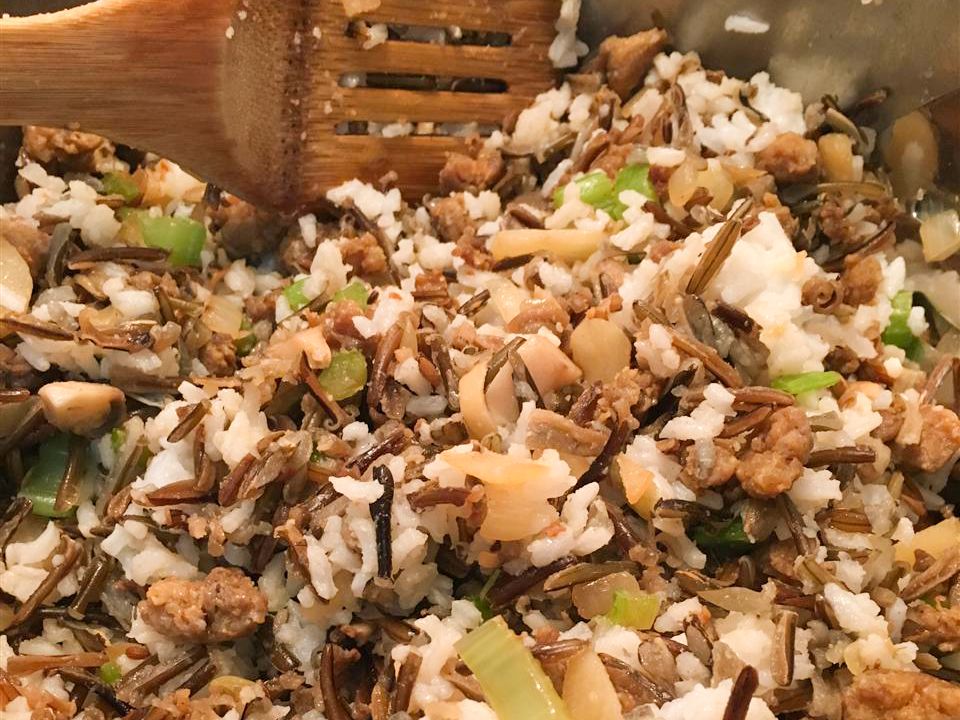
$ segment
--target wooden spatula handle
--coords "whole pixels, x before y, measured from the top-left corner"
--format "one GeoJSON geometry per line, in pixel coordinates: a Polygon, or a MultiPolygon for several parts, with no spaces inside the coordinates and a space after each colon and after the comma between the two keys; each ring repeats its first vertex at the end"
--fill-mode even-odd
{"type": "Polygon", "coordinates": [[[223,65],[232,0],[103,0],[61,12],[0,21],[0,124],[44,124],[62,126],[73,124],[132,143],[144,137],[154,142],[169,130],[171,117],[181,117],[184,124],[204,120],[204,109],[191,104],[210,100],[215,76],[208,68],[223,65]],[[197,32],[213,22],[219,23],[221,43],[212,43],[210,32],[197,32]],[[190,72],[191,67],[203,68],[204,72],[190,72]]]}
{"type": "Polygon", "coordinates": [[[113,140],[169,157],[197,174],[255,200],[282,205],[285,178],[278,170],[281,141],[277,133],[262,130],[277,127],[282,103],[265,96],[284,87],[283,78],[274,77],[285,49],[295,30],[287,27],[292,8],[303,0],[142,0],[102,0],[58,13],[0,20],[0,124],[35,124],[72,127],[104,135],[113,140]]]}

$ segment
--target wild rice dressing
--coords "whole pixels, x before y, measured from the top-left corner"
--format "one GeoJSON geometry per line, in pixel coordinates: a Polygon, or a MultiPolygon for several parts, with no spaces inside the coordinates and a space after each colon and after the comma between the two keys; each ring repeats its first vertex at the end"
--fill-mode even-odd
{"type": "MultiPolygon", "coordinates": [[[[960,718],[960,526],[957,517],[960,383],[957,255],[926,263],[917,227],[878,158],[876,134],[826,100],[809,106],[761,73],[744,82],[702,67],[696,53],[665,52],[664,32],[607,40],[598,54],[500,131],[451,157],[439,180],[445,194],[411,205],[390,183],[347,182],[296,216],[272,217],[158,159],[85,133],[28,127],[16,182],[20,200],[0,208],[0,435],[3,511],[0,521],[0,708],[5,720],[213,720],[645,718],[710,720],[960,718]]],[[[565,24],[563,55],[576,62],[577,44],[565,24]]]]}

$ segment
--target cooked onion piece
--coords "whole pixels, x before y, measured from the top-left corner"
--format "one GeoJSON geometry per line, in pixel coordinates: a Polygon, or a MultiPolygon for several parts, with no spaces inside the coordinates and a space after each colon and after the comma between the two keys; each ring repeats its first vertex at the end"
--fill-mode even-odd
{"type": "Polygon", "coordinates": [[[310,367],[315,370],[326,368],[330,365],[332,354],[323,334],[322,326],[316,326],[298,332],[285,338],[273,337],[266,351],[265,356],[284,362],[288,368],[289,373],[295,373],[300,360],[301,354],[305,356],[310,367]]]}
{"type": "Polygon", "coordinates": [[[508,362],[503,366],[484,392],[484,385],[488,361],[481,361],[459,380],[459,390],[461,410],[470,437],[478,440],[496,432],[499,425],[514,422],[520,413],[514,391],[511,366],[508,362]]]}
{"type": "Polygon", "coordinates": [[[509,323],[520,311],[523,301],[529,299],[530,294],[527,290],[518,287],[508,279],[501,277],[496,277],[486,284],[486,288],[490,291],[491,302],[499,314],[504,324],[509,323]]]}
{"type": "Polygon", "coordinates": [[[830,133],[822,136],[818,141],[821,164],[826,180],[833,182],[853,182],[858,180],[858,173],[854,165],[853,141],[848,135],[841,133],[830,133]]]}
{"type": "Polygon", "coordinates": [[[603,231],[567,229],[541,230],[537,229],[502,230],[493,237],[491,251],[496,260],[540,252],[548,252],[568,262],[583,261],[590,257],[599,247],[606,236],[603,231]]]}
{"type": "Polygon", "coordinates": [[[522,345],[517,351],[541,394],[555,391],[580,379],[582,373],[579,367],[559,348],[543,337],[535,336],[522,345]]]}
{"type": "Polygon", "coordinates": [[[654,508],[661,495],[654,480],[653,473],[643,467],[635,460],[624,454],[620,454],[615,460],[611,467],[613,473],[619,480],[628,501],[640,516],[647,520],[652,518],[654,508]]]}
{"type": "Polygon", "coordinates": [[[485,539],[505,541],[519,540],[534,535],[544,529],[558,518],[558,511],[548,502],[552,498],[559,497],[574,483],[564,463],[558,461],[530,460],[494,453],[486,450],[465,452],[450,450],[441,454],[442,459],[461,472],[479,479],[484,484],[487,512],[479,531],[485,539]]]}
{"type": "Polygon", "coordinates": [[[918,532],[909,539],[897,543],[894,547],[896,560],[913,564],[917,550],[921,550],[937,558],[947,550],[957,546],[960,542],[960,518],[952,517],[918,532]]]}
{"type": "Polygon", "coordinates": [[[33,282],[29,267],[16,248],[7,241],[0,238],[0,307],[13,312],[22,313],[28,310],[33,290],[33,282]]]}
{"type": "Polygon", "coordinates": [[[571,659],[566,666],[563,685],[563,699],[573,720],[589,720],[593,718],[602,718],[606,720],[619,720],[623,717],[620,703],[617,693],[601,659],[592,649],[586,648],[571,659]]]}
{"type": "Polygon", "coordinates": [[[937,213],[924,219],[920,226],[920,233],[924,257],[929,262],[940,262],[947,259],[960,250],[960,215],[954,208],[937,213]]]}
{"type": "Polygon", "coordinates": [[[203,315],[203,323],[214,332],[225,334],[235,338],[243,334],[240,329],[243,318],[243,310],[240,303],[228,297],[212,295],[207,300],[203,315]]]}
{"type": "Polygon", "coordinates": [[[572,600],[582,618],[588,619],[607,613],[613,604],[615,593],[619,591],[635,594],[642,592],[637,579],[630,572],[617,572],[605,576],[593,581],[576,585],[572,592],[572,600]]]}

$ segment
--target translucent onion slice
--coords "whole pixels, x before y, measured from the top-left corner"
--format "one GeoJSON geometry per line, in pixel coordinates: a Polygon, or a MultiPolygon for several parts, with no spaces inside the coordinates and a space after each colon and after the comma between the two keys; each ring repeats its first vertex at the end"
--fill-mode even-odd
{"type": "Polygon", "coordinates": [[[895,560],[905,562],[911,565],[914,563],[916,550],[921,550],[937,558],[946,551],[960,544],[960,518],[954,517],[942,521],[917,533],[909,539],[899,542],[894,546],[895,554],[895,560]]]}
{"type": "Polygon", "coordinates": [[[940,212],[923,220],[920,229],[924,258],[929,262],[939,262],[943,261],[960,251],[960,214],[954,209],[940,212]]]}
{"type": "Polygon", "coordinates": [[[526,290],[518,287],[506,278],[496,277],[487,283],[486,287],[491,293],[491,302],[499,314],[504,324],[509,323],[520,311],[523,301],[530,298],[530,293],[526,290]]]}
{"type": "Polygon", "coordinates": [[[660,498],[660,492],[655,482],[652,472],[642,467],[638,462],[626,455],[621,454],[615,460],[611,467],[612,473],[620,482],[629,503],[640,516],[648,521],[652,518],[655,505],[660,498]]]}
{"type": "Polygon", "coordinates": [[[853,182],[858,180],[858,175],[854,166],[853,141],[848,135],[841,133],[832,133],[821,136],[818,141],[818,146],[823,173],[827,180],[833,182],[853,182]]]}
{"type": "Polygon", "coordinates": [[[939,149],[936,133],[929,119],[920,112],[916,111],[898,119],[894,124],[883,146],[884,159],[891,170],[891,181],[898,198],[913,199],[919,189],[931,187],[937,175],[939,160],[939,149]]]}
{"type": "Polygon", "coordinates": [[[556,466],[537,460],[527,460],[483,450],[467,452],[446,451],[440,457],[457,470],[480,480],[484,484],[487,512],[479,532],[485,539],[507,541],[527,538],[543,530],[558,518],[557,510],[548,501],[563,494],[574,483],[568,473],[559,472],[556,466]]]}
{"type": "Polygon", "coordinates": [[[471,438],[479,440],[497,431],[499,425],[515,421],[520,413],[514,392],[511,367],[507,362],[484,392],[484,384],[488,361],[481,361],[460,379],[459,390],[461,410],[466,427],[471,438]]]}
{"type": "Polygon", "coordinates": [[[572,601],[581,617],[588,619],[607,613],[613,605],[615,593],[619,591],[636,595],[642,591],[637,580],[630,572],[619,572],[610,574],[593,581],[579,584],[574,587],[571,594],[572,601]]]}
{"type": "Polygon", "coordinates": [[[203,314],[203,322],[210,330],[236,338],[243,334],[240,330],[243,318],[243,309],[240,303],[228,297],[215,295],[211,295],[206,302],[203,314]]]}
{"type": "Polygon", "coordinates": [[[602,661],[592,649],[586,648],[571,659],[567,664],[563,685],[563,699],[573,720],[621,720],[623,716],[619,699],[617,693],[602,661]]]}
{"type": "Polygon", "coordinates": [[[33,290],[33,282],[29,267],[16,248],[6,240],[0,239],[0,307],[6,310],[18,313],[22,313],[28,310],[33,290]]]}
{"type": "Polygon", "coordinates": [[[582,374],[580,368],[570,360],[564,352],[545,338],[536,335],[519,348],[518,352],[538,389],[541,394],[552,392],[579,380],[582,374]]]}

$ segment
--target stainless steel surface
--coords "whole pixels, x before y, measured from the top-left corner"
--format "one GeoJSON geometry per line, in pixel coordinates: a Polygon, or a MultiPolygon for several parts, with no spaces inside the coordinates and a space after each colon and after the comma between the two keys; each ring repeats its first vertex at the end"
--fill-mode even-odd
{"type": "Polygon", "coordinates": [[[872,0],[868,5],[858,0],[583,0],[581,35],[593,48],[608,34],[625,34],[653,26],[654,11],[661,15],[677,49],[699,51],[707,66],[722,68],[731,75],[746,76],[766,68],[778,84],[800,91],[808,103],[828,93],[837,95],[842,106],[882,86],[893,91],[883,111],[887,119],[898,116],[960,86],[960,0],[872,0]],[[731,15],[743,15],[770,25],[764,34],[744,34],[724,31],[725,19],[731,15]]]}

